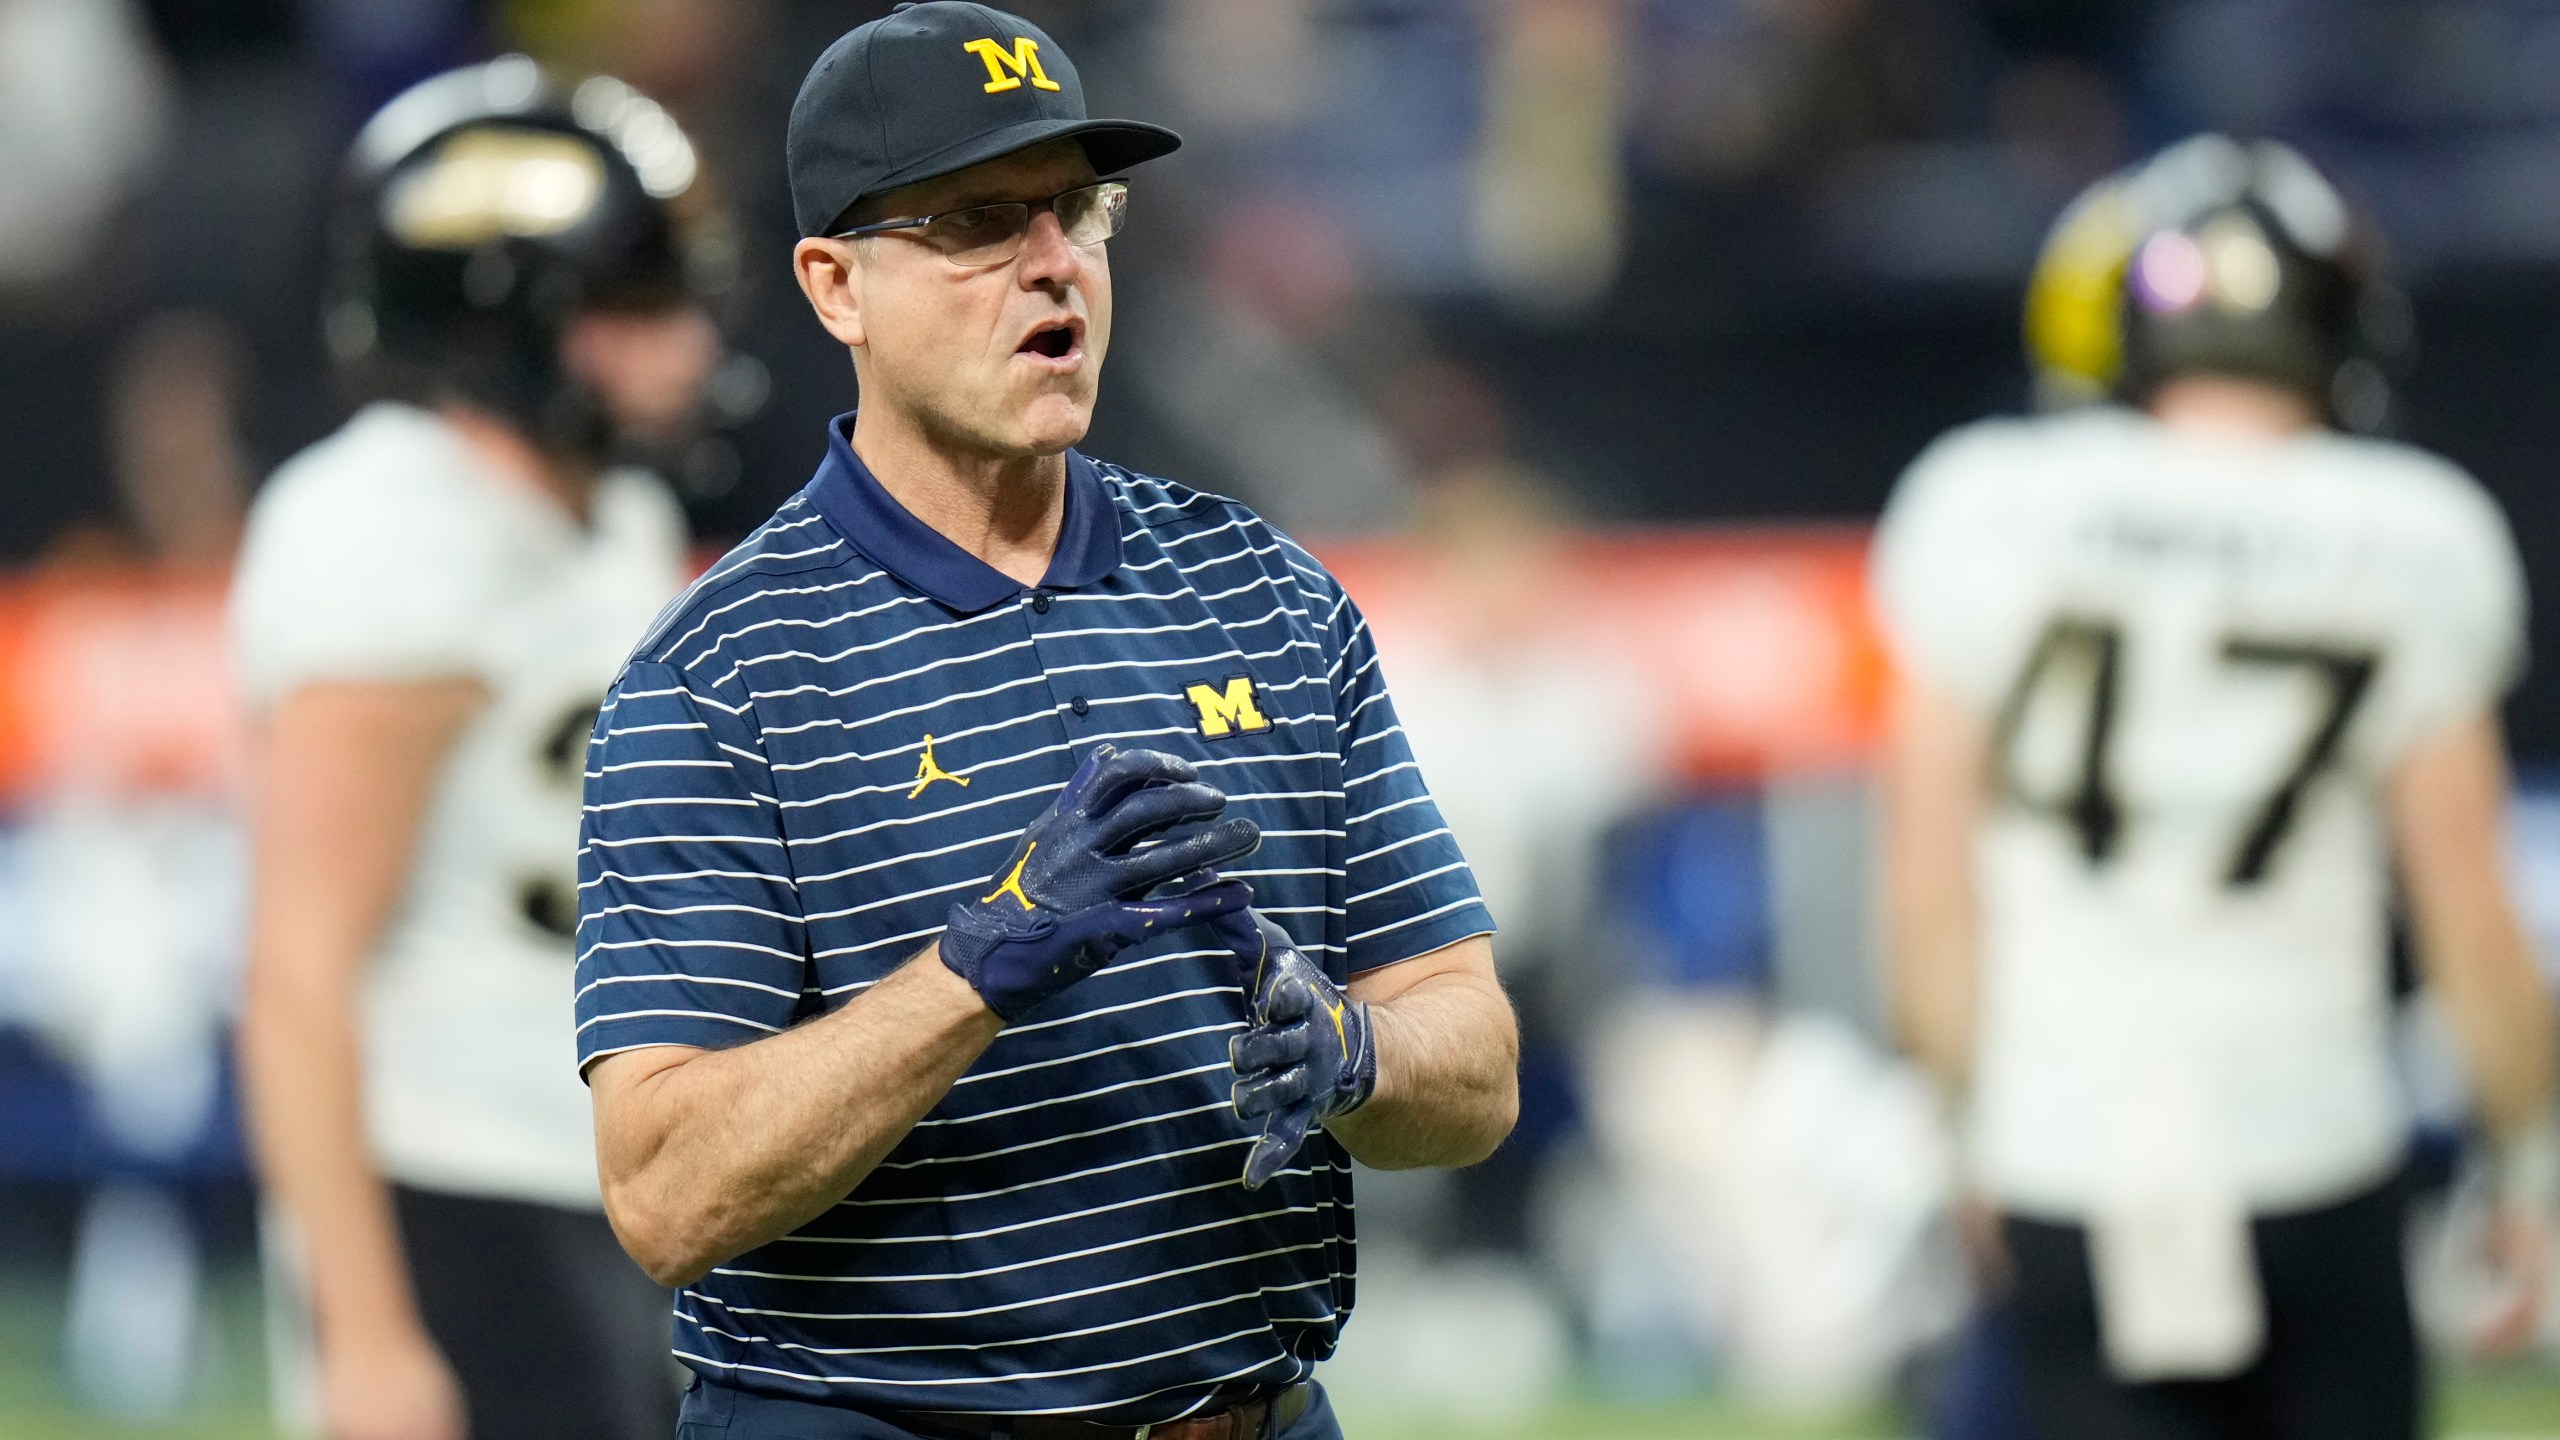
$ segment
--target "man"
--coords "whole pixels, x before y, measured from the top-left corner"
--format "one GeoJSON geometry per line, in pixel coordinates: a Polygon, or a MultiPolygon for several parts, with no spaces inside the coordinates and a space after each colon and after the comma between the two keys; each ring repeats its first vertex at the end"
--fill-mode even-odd
{"type": "Polygon", "coordinates": [[[1499,1143],[1515,1116],[1514,1033],[1473,882],[1410,758],[1360,615],[1319,564],[1241,506],[1080,456],[1112,330],[1110,239],[1129,192],[1111,173],[1176,147],[1157,127],[1088,117],[1075,67],[1046,34],[977,4],[906,5],[842,38],[815,63],[794,105],[787,159],[803,238],[792,259],[817,319],[851,351],[863,407],[833,423],[815,479],[654,627],[613,691],[589,759],[578,981],[580,1063],[594,1090],[608,1214],[647,1270],[674,1286],[687,1436],[1326,1437],[1338,1432],[1309,1372],[1331,1350],[1352,1302],[1351,1158],[1386,1167],[1473,1163],[1499,1143]]]}
{"type": "Polygon", "coordinates": [[[2425,982],[2467,1055],[2481,1112],[2526,1201],[2545,1188],[2553,1025],[2506,887],[2500,830],[2507,775],[2496,709],[2522,655],[2523,582],[2504,521],[2473,480],[2434,456],[2325,428],[2378,410],[2372,247],[2332,188],[2293,151],[2204,136],[2100,187],[2060,225],[2030,297],[2030,341],[2047,385],[2129,403],[1960,430],[1919,459],[1893,499],[1878,542],[1878,588],[1908,684],[1886,760],[1888,882],[1898,1011],[1907,1041],[1963,1103],[1973,1183],[1998,1210],[2029,1418],[2044,1436],[2412,1436],[2422,1390],[2403,1275],[2399,1190],[2408,1119],[2392,1065],[2388,914],[2397,873],[2425,982]]]}
{"type": "Polygon", "coordinates": [[[690,291],[672,201],[692,179],[692,152],[656,107],[608,78],[586,82],[573,105],[520,56],[428,80],[387,106],[356,139],[336,235],[330,337],[351,378],[388,396],[282,469],[257,500],[236,579],[234,616],[242,678],[256,712],[255,899],[241,1054],[262,1177],[306,1273],[317,1342],[319,1424],[333,1440],[661,1437],[673,1426],[676,1374],[663,1353],[665,1295],[623,1258],[602,1218],[587,1097],[563,1071],[576,880],[570,866],[584,735],[630,638],[683,583],[683,521],[664,485],[614,457],[682,438],[718,341],[690,291]]]}

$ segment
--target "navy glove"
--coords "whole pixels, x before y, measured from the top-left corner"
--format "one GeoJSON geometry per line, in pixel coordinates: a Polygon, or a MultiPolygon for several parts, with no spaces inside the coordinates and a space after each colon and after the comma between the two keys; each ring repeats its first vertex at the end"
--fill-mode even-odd
{"type": "Polygon", "coordinates": [[[1377,1081],[1377,1058],[1367,1004],[1349,998],[1279,927],[1247,908],[1221,915],[1214,930],[1236,955],[1248,1002],[1252,1024],[1230,1042],[1234,1108],[1243,1119],[1263,1119],[1264,1131],[1247,1158],[1243,1178],[1246,1188],[1259,1189],[1289,1161],[1318,1123],[1356,1110],[1370,1098],[1377,1081]]]}
{"type": "Polygon", "coordinates": [[[1120,950],[1151,936],[1244,909],[1251,892],[1239,882],[1218,880],[1213,868],[1249,854],[1259,843],[1258,828],[1243,817],[1217,821],[1226,799],[1178,757],[1147,750],[1118,751],[1105,743],[1089,753],[1052,805],[1026,829],[986,891],[952,905],[938,951],[943,962],[970,984],[996,1014],[1009,1023],[1100,967],[1120,950]]]}

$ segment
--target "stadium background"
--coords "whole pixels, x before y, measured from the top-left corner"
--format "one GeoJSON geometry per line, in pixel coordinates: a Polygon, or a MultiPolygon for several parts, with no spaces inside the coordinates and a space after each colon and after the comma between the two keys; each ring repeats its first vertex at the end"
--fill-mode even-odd
{"type": "MultiPolygon", "coordinates": [[[[1859,770],[1884,680],[1860,593],[1863,534],[1901,465],[1937,430],[2024,403],[2017,297],[2043,227],[2088,180],[2195,128],[2271,134],[2300,144],[2370,206],[2391,238],[2418,335],[2395,426],[2477,471],[2509,510],[2537,589],[2537,662],[2509,717],[2526,774],[2560,775],[2560,404],[2560,8],[2512,0],[1017,0],[1074,52],[1095,94],[1183,130],[1191,145],[1138,176],[1134,223],[1113,249],[1123,315],[1093,452],[1247,498],[1333,560],[1376,617],[1416,745],[1508,928],[1502,956],[1530,1026],[1522,1129],[1496,1161],[1466,1175],[1363,1182],[1363,1306],[1332,1377],[1358,1434],[1897,1434],[1942,1405],[1964,1296],[1944,1211],[1947,1160],[1926,1095],[1880,1046],[1866,890],[1868,802],[1859,770]]],[[[238,962],[242,849],[218,601],[242,502],[267,470],[338,420],[317,326],[320,233],[333,157],[368,109],[425,73],[509,48],[622,75],[669,105],[698,140],[735,226],[721,427],[678,476],[707,546],[743,531],[804,480],[851,377],[788,281],[779,133],[806,60],[880,6],[843,0],[0,0],[0,919],[0,1436],[264,1435],[255,1213],[221,1055],[238,962]]],[[[2445,1402],[2460,1434],[2560,1433],[2545,1357],[2461,1378],[2445,1402]]],[[[2517,813],[2525,891],[2548,957],[2560,963],[2560,792],[2529,783],[2517,813]]],[[[2450,1115],[2452,1081],[2413,1041],[2412,1080],[2450,1115]]],[[[2465,1276],[2432,1261],[2432,1313],[2458,1315],[2465,1276]]],[[[2465,1223],[2459,1182],[2421,1249],[2465,1223]]]]}

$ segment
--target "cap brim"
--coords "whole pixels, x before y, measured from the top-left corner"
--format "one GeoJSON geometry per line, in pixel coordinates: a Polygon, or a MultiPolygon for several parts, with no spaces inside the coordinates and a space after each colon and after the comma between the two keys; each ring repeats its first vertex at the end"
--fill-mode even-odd
{"type": "Polygon", "coordinates": [[[952,173],[1061,138],[1076,138],[1083,143],[1096,173],[1106,175],[1169,154],[1180,147],[1183,139],[1172,130],[1142,122],[1112,119],[1062,120],[1045,118],[991,131],[885,177],[838,208],[828,223],[831,227],[864,198],[952,173]]]}

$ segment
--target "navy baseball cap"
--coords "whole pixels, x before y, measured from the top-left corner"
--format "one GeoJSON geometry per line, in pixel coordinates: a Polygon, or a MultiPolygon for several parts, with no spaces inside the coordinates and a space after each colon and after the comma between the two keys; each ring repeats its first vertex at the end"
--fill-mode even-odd
{"type": "Polygon", "coordinates": [[[960,0],[905,3],[842,36],[822,54],[803,81],[790,116],[785,150],[796,220],[804,236],[831,233],[844,213],[865,196],[949,173],[1060,137],[1079,138],[1097,171],[1107,174],[1171,152],[1182,143],[1178,134],[1137,121],[1090,118],[1073,62],[1047,34],[1018,16],[960,0]]]}

